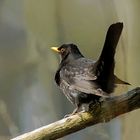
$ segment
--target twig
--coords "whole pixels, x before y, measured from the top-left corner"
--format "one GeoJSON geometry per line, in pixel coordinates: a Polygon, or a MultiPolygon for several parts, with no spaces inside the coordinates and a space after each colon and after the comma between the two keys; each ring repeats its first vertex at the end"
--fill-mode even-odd
{"type": "Polygon", "coordinates": [[[140,87],[139,87],[127,92],[128,93],[122,95],[109,98],[104,101],[99,105],[99,104],[94,105],[90,105],[90,111],[88,112],[82,112],[78,113],[75,115],[63,119],[48,125],[35,130],[31,132],[26,133],[20,136],[13,139],[11,140],[52,140],[60,138],[67,135],[75,132],[92,125],[96,125],[95,124],[107,122],[120,115],[131,111],[136,109],[140,108],[140,87]]]}

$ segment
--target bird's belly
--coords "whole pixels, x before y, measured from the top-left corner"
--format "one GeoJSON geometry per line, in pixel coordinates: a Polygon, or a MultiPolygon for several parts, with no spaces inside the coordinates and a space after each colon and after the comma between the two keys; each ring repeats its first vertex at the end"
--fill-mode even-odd
{"type": "Polygon", "coordinates": [[[77,94],[75,90],[71,90],[70,87],[70,85],[66,82],[63,80],[62,82],[61,80],[60,87],[61,91],[62,91],[69,101],[73,104],[75,104],[75,99],[77,95],[77,94]]]}
{"type": "Polygon", "coordinates": [[[100,97],[92,94],[88,94],[83,92],[81,92],[70,87],[70,86],[67,82],[63,80],[62,82],[61,80],[60,88],[64,94],[71,103],[75,105],[75,104],[84,103],[88,103],[92,101],[100,99],[98,98],[100,97]]]}

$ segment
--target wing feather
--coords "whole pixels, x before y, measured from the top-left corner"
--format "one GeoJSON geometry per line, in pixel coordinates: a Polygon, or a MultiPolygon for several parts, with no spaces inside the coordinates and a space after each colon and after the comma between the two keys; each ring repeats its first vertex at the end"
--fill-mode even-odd
{"type": "MultiPolygon", "coordinates": [[[[87,63],[86,66],[85,66],[84,63],[82,63],[83,65],[84,66],[78,67],[75,66],[75,67],[68,65],[70,66],[65,67],[61,70],[60,74],[63,80],[65,80],[69,86],[69,87],[71,90],[75,90],[88,94],[92,94],[104,97],[108,97],[109,95],[101,90],[100,88],[100,87],[97,86],[96,81],[97,78],[95,74],[90,72],[90,67],[89,69],[87,63]],[[82,69],[80,68],[82,67],[82,69]],[[100,90],[98,90],[99,88],[100,90]]],[[[91,63],[89,63],[89,66],[93,65],[94,64],[93,61],[91,65],[91,63]]],[[[82,60],[82,62],[83,62],[85,61],[82,60]]]]}

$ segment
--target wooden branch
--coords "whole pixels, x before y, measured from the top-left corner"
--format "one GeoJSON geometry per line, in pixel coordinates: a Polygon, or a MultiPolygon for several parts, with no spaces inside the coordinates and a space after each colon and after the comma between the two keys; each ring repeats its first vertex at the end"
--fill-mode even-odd
{"type": "Polygon", "coordinates": [[[136,109],[140,108],[140,87],[138,87],[134,89],[130,91],[129,91],[125,94],[118,96],[111,97],[104,100],[101,104],[91,105],[90,106],[90,111],[88,112],[82,112],[78,113],[75,115],[63,119],[48,125],[35,130],[31,132],[26,133],[20,136],[13,139],[11,140],[52,140],[57,139],[87,127],[93,125],[100,123],[104,123],[109,121],[114,118],[120,115],[131,111],[136,109]]]}

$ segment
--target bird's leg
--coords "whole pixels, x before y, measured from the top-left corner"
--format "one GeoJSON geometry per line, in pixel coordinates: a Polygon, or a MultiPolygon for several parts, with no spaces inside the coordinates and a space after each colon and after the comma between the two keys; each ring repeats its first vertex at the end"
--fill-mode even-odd
{"type": "Polygon", "coordinates": [[[89,110],[89,105],[91,102],[90,103],[82,104],[81,110],[83,110],[80,112],[85,112],[89,110]]]}
{"type": "Polygon", "coordinates": [[[81,104],[76,104],[76,107],[71,114],[68,114],[64,116],[64,118],[74,115],[78,112],[81,106],[81,104]]]}
{"type": "Polygon", "coordinates": [[[100,99],[103,97],[98,97],[100,98],[95,99],[91,101],[90,100],[89,106],[89,110],[92,110],[93,107],[95,106],[95,107],[99,105],[101,108],[102,106],[102,102],[104,102],[100,99]]]}
{"type": "Polygon", "coordinates": [[[106,93],[100,88],[98,88],[97,91],[98,92],[102,95],[104,96],[101,96],[99,100],[95,100],[95,103],[99,103],[100,104],[100,108],[102,103],[104,101],[105,101],[106,98],[110,98],[112,96],[109,95],[105,96],[103,95],[108,94],[106,93]]]}
{"type": "Polygon", "coordinates": [[[95,100],[95,103],[100,105],[101,108],[102,102],[100,100],[99,98],[99,100],[95,100]]]}
{"type": "Polygon", "coordinates": [[[76,114],[78,111],[79,109],[80,108],[76,107],[71,114],[72,115],[76,114]]]}

